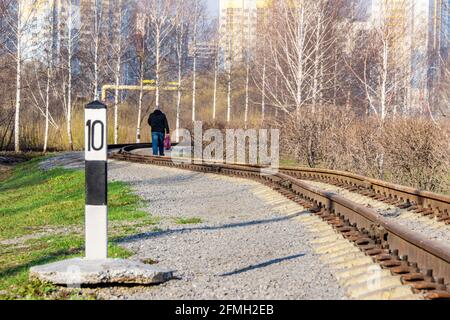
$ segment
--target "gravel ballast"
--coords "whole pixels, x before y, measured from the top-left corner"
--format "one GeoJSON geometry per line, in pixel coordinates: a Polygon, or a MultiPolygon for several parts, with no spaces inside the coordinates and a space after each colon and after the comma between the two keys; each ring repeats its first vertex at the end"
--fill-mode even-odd
{"type": "MultiPolygon", "coordinates": [[[[270,204],[261,194],[261,188],[270,189],[250,180],[193,172],[171,168],[125,162],[109,161],[108,180],[128,182],[135,193],[144,199],[144,210],[160,220],[156,231],[154,226],[149,226],[141,233],[122,240],[119,244],[136,254],[130,259],[156,262],[155,267],[176,270],[177,279],[158,286],[119,287],[95,289],[95,294],[102,299],[331,299],[335,300],[346,299],[345,293],[328,267],[320,261],[310,242],[314,238],[296,217],[310,215],[300,207],[292,213],[292,206],[288,214],[277,200],[270,204]],[[201,223],[189,224],[190,220],[201,223]]],[[[84,166],[83,153],[67,153],[44,161],[41,166],[44,170],[60,166],[81,170],[84,166]]]]}
{"type": "Polygon", "coordinates": [[[354,192],[349,191],[343,188],[329,184],[315,181],[303,180],[307,183],[329,192],[333,192],[342,196],[356,203],[375,209],[378,213],[386,218],[402,225],[414,232],[420,233],[428,239],[443,244],[450,246],[450,226],[447,226],[443,223],[437,222],[437,219],[430,219],[427,217],[423,217],[419,214],[411,212],[406,209],[402,209],[354,192]]]}
{"type": "Polygon", "coordinates": [[[134,258],[158,261],[158,267],[176,269],[179,279],[156,287],[102,290],[98,293],[100,297],[134,299],[345,299],[345,294],[328,268],[321,263],[309,243],[310,238],[302,224],[293,220],[296,216],[309,214],[301,210],[296,214],[289,216],[283,214],[254,194],[253,190],[262,186],[258,183],[242,179],[185,171],[177,169],[112,161],[109,167],[109,179],[129,182],[136,193],[146,200],[145,210],[161,218],[160,231],[143,233],[122,241],[122,245],[137,254],[134,258]],[[177,225],[177,218],[201,218],[201,224],[177,225]]]}

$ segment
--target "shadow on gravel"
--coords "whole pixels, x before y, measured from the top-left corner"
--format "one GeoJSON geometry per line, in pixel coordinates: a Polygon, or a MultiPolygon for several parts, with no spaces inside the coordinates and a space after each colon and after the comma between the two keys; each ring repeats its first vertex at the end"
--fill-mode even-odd
{"type": "Polygon", "coordinates": [[[260,264],[254,265],[241,269],[233,271],[228,273],[222,274],[219,276],[224,277],[231,276],[243,273],[253,270],[266,267],[271,265],[280,263],[286,261],[292,260],[305,256],[305,254],[297,254],[299,255],[294,255],[282,258],[274,259],[260,264]]]}
{"type": "Polygon", "coordinates": [[[256,220],[238,223],[227,224],[218,226],[208,226],[187,228],[175,229],[170,229],[163,231],[150,232],[138,234],[131,236],[120,238],[116,241],[119,243],[126,243],[135,241],[139,240],[139,241],[151,239],[153,238],[171,235],[177,233],[182,233],[198,231],[211,231],[227,229],[236,228],[241,228],[250,226],[261,225],[280,222],[290,220],[305,214],[309,214],[309,211],[304,211],[283,217],[276,218],[265,220],[256,220]]]}

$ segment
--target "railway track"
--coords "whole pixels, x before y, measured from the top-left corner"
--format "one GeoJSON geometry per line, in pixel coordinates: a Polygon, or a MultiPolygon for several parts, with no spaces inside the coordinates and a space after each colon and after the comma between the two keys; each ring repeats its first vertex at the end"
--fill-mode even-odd
{"type": "Polygon", "coordinates": [[[132,153],[137,149],[147,148],[151,145],[120,146],[120,151],[111,153],[110,157],[115,160],[126,161],[178,168],[194,171],[235,176],[257,180],[277,191],[289,199],[298,203],[325,221],[384,269],[389,270],[393,275],[400,276],[402,283],[410,285],[415,293],[422,293],[426,299],[450,299],[450,246],[430,241],[422,235],[415,233],[401,225],[387,219],[372,209],[355,203],[335,193],[323,191],[303,180],[321,181],[344,188],[428,217],[438,219],[444,223],[449,223],[448,214],[450,210],[450,197],[416,190],[349,173],[327,170],[295,168],[281,168],[277,174],[269,175],[263,173],[260,166],[237,164],[206,163],[201,161],[190,163],[175,161],[171,158],[146,156],[132,153]]]}
{"type": "Polygon", "coordinates": [[[281,172],[303,180],[308,180],[317,181],[333,185],[363,195],[396,207],[410,211],[432,219],[436,219],[446,225],[450,225],[450,197],[446,196],[386,182],[346,172],[334,171],[322,169],[294,168],[281,168],[281,172]]]}

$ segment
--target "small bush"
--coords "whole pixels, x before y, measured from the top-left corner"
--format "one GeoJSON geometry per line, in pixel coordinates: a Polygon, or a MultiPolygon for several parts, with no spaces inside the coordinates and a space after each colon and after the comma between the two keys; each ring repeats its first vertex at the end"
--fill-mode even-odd
{"type": "Polygon", "coordinates": [[[377,118],[360,117],[346,108],[338,108],[326,107],[313,114],[306,110],[302,112],[299,117],[292,117],[286,121],[281,128],[282,132],[282,152],[284,156],[294,159],[302,165],[310,167],[319,167],[331,169],[349,171],[364,175],[418,188],[438,192],[449,193],[450,187],[450,126],[449,122],[435,123],[428,118],[399,117],[380,123],[377,118]]]}

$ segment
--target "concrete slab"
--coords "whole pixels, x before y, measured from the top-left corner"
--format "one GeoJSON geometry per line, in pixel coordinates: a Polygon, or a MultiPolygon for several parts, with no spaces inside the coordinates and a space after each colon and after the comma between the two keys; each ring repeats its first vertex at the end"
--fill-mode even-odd
{"type": "Polygon", "coordinates": [[[90,260],[79,258],[66,260],[45,265],[32,267],[30,270],[30,278],[36,278],[42,281],[46,281],[58,285],[76,286],[79,285],[97,285],[114,284],[118,285],[125,284],[147,285],[160,284],[173,278],[174,271],[161,269],[137,261],[118,259],[94,260],[90,260]]]}

